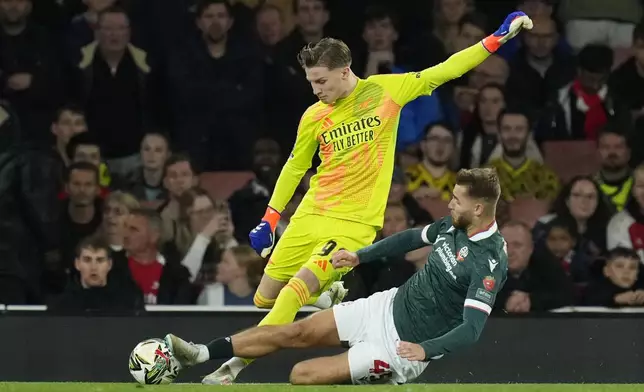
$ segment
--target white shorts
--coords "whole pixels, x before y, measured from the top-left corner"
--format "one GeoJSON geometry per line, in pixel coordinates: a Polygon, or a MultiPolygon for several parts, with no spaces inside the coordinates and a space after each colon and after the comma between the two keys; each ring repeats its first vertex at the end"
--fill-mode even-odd
{"type": "Polygon", "coordinates": [[[396,352],[397,344],[401,341],[395,327],[393,317],[393,303],[397,288],[386,291],[375,293],[369,297],[350,302],[342,303],[333,307],[336,325],[340,340],[350,347],[348,355],[352,384],[401,384],[414,380],[424,371],[429,363],[423,362],[409,361],[398,356],[396,352]]]}

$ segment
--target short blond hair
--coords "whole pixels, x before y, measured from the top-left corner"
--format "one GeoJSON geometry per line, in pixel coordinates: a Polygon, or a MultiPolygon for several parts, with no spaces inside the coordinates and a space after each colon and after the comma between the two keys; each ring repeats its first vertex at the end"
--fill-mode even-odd
{"type": "Polygon", "coordinates": [[[126,207],[129,212],[141,208],[140,204],[136,197],[129,193],[121,191],[115,191],[107,195],[104,205],[106,206],[111,203],[115,203],[126,207]]]}
{"type": "Polygon", "coordinates": [[[317,67],[326,67],[330,69],[336,69],[351,66],[352,60],[351,50],[343,41],[332,38],[324,38],[316,43],[309,43],[298,53],[298,60],[301,66],[306,68],[317,67]]]}

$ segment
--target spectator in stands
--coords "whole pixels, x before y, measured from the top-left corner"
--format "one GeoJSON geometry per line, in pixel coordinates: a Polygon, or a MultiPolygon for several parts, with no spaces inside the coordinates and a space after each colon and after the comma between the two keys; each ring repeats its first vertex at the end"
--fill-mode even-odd
{"type": "Polygon", "coordinates": [[[232,212],[232,217],[236,227],[235,236],[238,241],[247,242],[249,232],[255,227],[257,222],[263,215],[271,195],[280,172],[283,159],[281,155],[280,146],[274,139],[262,138],[255,142],[253,149],[253,153],[252,166],[255,178],[251,180],[242,188],[234,192],[229,199],[230,208],[232,212]]]}
{"type": "Polygon", "coordinates": [[[562,219],[573,222],[575,226],[575,231],[579,236],[574,249],[576,253],[594,257],[598,256],[606,251],[606,227],[611,217],[611,209],[603,197],[599,185],[589,176],[576,176],[565,185],[559,194],[553,206],[552,213],[540,218],[533,231],[536,243],[540,245],[547,234],[550,224],[556,219],[562,219]]]}
{"type": "MultiPolygon", "coordinates": [[[[354,55],[354,64],[359,76],[366,78],[376,74],[405,73],[411,70],[399,64],[397,58],[400,51],[397,44],[399,36],[399,18],[390,8],[380,5],[373,5],[366,9],[362,38],[366,47],[366,52],[354,55]]],[[[441,100],[442,96],[441,92],[436,92],[431,95],[417,98],[403,107],[400,117],[397,138],[397,149],[402,150],[410,144],[418,143],[424,138],[426,129],[429,124],[441,121],[445,117],[443,108],[444,104],[441,100]]]]}
{"type": "Polygon", "coordinates": [[[460,149],[460,166],[466,168],[483,166],[488,162],[491,155],[498,145],[498,127],[499,115],[506,106],[505,93],[505,87],[499,84],[487,84],[480,89],[478,96],[473,118],[468,125],[460,135],[458,145],[460,149]]]}
{"type": "Polygon", "coordinates": [[[425,139],[420,144],[422,155],[422,161],[417,165],[407,170],[406,173],[409,179],[407,191],[410,192],[419,203],[423,204],[424,200],[431,202],[431,200],[441,200],[445,202],[449,202],[452,196],[452,192],[456,179],[456,173],[451,170],[449,166],[452,161],[455,148],[455,139],[453,130],[446,124],[439,123],[431,124],[427,127],[425,139]]]}
{"type": "Polygon", "coordinates": [[[146,132],[141,143],[140,153],[142,165],[141,169],[134,173],[124,187],[136,197],[140,200],[150,202],[161,202],[167,199],[167,191],[163,186],[163,175],[164,166],[171,153],[168,137],[164,134],[156,131],[146,132]]]}
{"type": "Polygon", "coordinates": [[[503,58],[497,55],[493,54],[482,63],[471,71],[466,77],[467,81],[467,85],[461,85],[457,84],[454,88],[454,101],[460,112],[461,124],[463,127],[467,126],[471,118],[475,108],[479,92],[485,85],[494,84],[505,86],[510,72],[508,64],[503,58]]]}
{"type": "Polygon", "coordinates": [[[455,53],[458,49],[458,45],[460,29],[459,23],[466,14],[474,9],[474,2],[471,0],[439,0],[435,2],[434,23],[433,33],[442,43],[448,55],[455,53]]]}
{"type": "Polygon", "coordinates": [[[530,228],[521,222],[512,221],[505,224],[500,230],[507,243],[508,261],[508,278],[503,288],[497,295],[495,309],[504,310],[510,313],[521,313],[545,311],[573,304],[573,286],[556,260],[547,250],[542,248],[534,248],[530,228]]]}
{"type": "Polygon", "coordinates": [[[192,299],[192,288],[189,281],[189,271],[175,260],[170,260],[160,253],[162,222],[160,216],[154,210],[139,209],[131,211],[126,221],[126,229],[124,239],[124,248],[127,253],[127,259],[119,258],[114,259],[116,276],[123,282],[129,281],[137,286],[142,293],[146,304],[190,304],[192,299]]]}
{"type": "Polygon", "coordinates": [[[523,112],[515,110],[504,110],[499,116],[499,135],[502,148],[502,157],[490,160],[489,165],[497,170],[502,188],[502,198],[508,202],[520,197],[535,198],[541,200],[553,201],[559,192],[560,184],[556,174],[548,167],[527,155],[529,141],[531,137],[529,117],[523,112]]]}
{"type": "Polygon", "coordinates": [[[630,199],[623,210],[614,215],[607,226],[607,247],[609,251],[618,247],[622,247],[635,250],[640,257],[644,260],[644,164],[640,164],[633,172],[633,178],[634,180],[630,199]]]}
{"type": "MultiPolygon", "coordinates": [[[[376,292],[398,287],[403,284],[420,268],[426,263],[429,246],[397,257],[357,266],[348,281],[349,297],[347,301],[366,297],[376,292]],[[418,260],[424,254],[426,260],[418,260]]],[[[403,205],[399,203],[388,203],[385,213],[383,228],[380,234],[383,239],[412,227],[414,223],[403,205]]]]}
{"type": "Polygon", "coordinates": [[[644,292],[638,279],[641,261],[640,257],[632,249],[617,247],[609,252],[603,271],[603,276],[599,277],[587,287],[584,300],[584,305],[589,306],[617,307],[628,306],[640,306],[644,305],[644,292]]]}
{"type": "Polygon", "coordinates": [[[73,280],[58,299],[48,306],[48,311],[58,314],[72,315],[95,314],[125,314],[144,310],[143,299],[140,293],[129,290],[123,290],[116,284],[108,280],[108,276],[113,264],[110,252],[110,247],[103,237],[95,235],[83,240],[78,246],[74,266],[79,274],[78,278],[73,280]]]}
{"type": "Polygon", "coordinates": [[[140,208],[139,202],[132,194],[116,191],[109,194],[105,199],[102,212],[103,216],[100,232],[109,244],[111,252],[124,252],[123,245],[126,226],[126,220],[130,213],[140,208]]]}
{"type": "Polygon", "coordinates": [[[86,11],[74,17],[69,25],[65,35],[65,49],[69,59],[74,65],[80,60],[80,54],[81,48],[91,43],[95,38],[95,33],[98,28],[98,22],[99,14],[115,5],[118,0],[84,0],[83,2],[87,7],[86,11]]]}
{"type": "MultiPolygon", "coordinates": [[[[596,259],[585,253],[576,252],[575,249],[581,238],[578,232],[576,223],[570,219],[556,217],[547,226],[545,235],[545,245],[552,255],[558,260],[561,267],[569,278],[579,289],[590,281],[592,273],[591,269],[596,259]]],[[[544,243],[536,242],[536,246],[542,246],[544,243]]]]}
{"type": "Polygon", "coordinates": [[[582,49],[578,56],[577,73],[576,77],[572,82],[558,90],[555,98],[546,105],[537,136],[539,140],[597,140],[601,128],[612,118],[618,118],[622,116],[621,110],[617,107],[614,95],[616,92],[612,91],[607,84],[608,79],[613,63],[613,53],[611,49],[605,46],[597,44],[589,44],[582,49]]]}
{"type": "Polygon", "coordinates": [[[261,124],[264,83],[263,57],[257,47],[230,32],[234,22],[229,3],[223,0],[199,0],[196,7],[196,24],[201,35],[190,40],[168,58],[166,81],[174,126],[173,140],[181,150],[187,151],[203,171],[247,169],[250,158],[247,146],[248,140],[254,140],[261,124]]]}
{"type": "Polygon", "coordinates": [[[609,81],[609,85],[612,90],[620,92],[618,98],[624,105],[631,112],[633,119],[640,119],[644,114],[644,22],[640,22],[633,32],[633,44],[632,46],[633,56],[615,70],[610,77],[609,81]]]}
{"type": "Polygon", "coordinates": [[[71,163],[71,157],[68,156],[67,147],[72,137],[76,135],[87,131],[87,126],[85,116],[83,110],[78,106],[71,104],[67,104],[60,107],[57,111],[51,126],[51,131],[56,139],[55,147],[56,151],[64,165],[67,166],[71,163]]]}
{"type": "Polygon", "coordinates": [[[434,221],[429,212],[422,208],[413,196],[407,193],[408,185],[408,180],[406,174],[401,168],[396,166],[394,169],[392,177],[392,181],[388,198],[388,203],[395,204],[403,204],[407,212],[416,224],[428,224],[434,221]]]}
{"type": "Polygon", "coordinates": [[[267,101],[266,109],[267,113],[270,135],[276,139],[283,151],[290,151],[295,141],[296,131],[301,115],[312,104],[318,100],[311,92],[311,87],[305,77],[304,71],[297,60],[297,56],[302,47],[311,42],[317,42],[328,33],[325,29],[330,17],[326,0],[293,0],[293,12],[295,16],[295,29],[276,46],[272,66],[268,68],[267,89],[271,93],[266,95],[267,101]]]}
{"type": "Polygon", "coordinates": [[[97,22],[96,40],[81,49],[82,55],[76,70],[76,79],[77,97],[85,107],[89,129],[96,135],[103,154],[112,174],[121,177],[126,176],[140,165],[139,149],[143,133],[143,127],[156,95],[154,90],[152,70],[149,57],[146,52],[130,43],[130,20],[127,14],[122,8],[112,7],[106,9],[99,14],[97,22]]]}
{"type": "Polygon", "coordinates": [[[198,304],[203,305],[242,305],[253,306],[253,298],[262,276],[265,262],[250,246],[242,245],[227,250],[223,252],[222,259],[216,268],[216,283],[212,283],[206,286],[198,300],[198,304]]]}
{"type": "Polygon", "coordinates": [[[596,177],[602,192],[612,206],[615,211],[621,211],[626,205],[630,197],[633,181],[632,171],[628,164],[631,157],[631,149],[628,144],[626,136],[617,129],[615,124],[609,124],[600,131],[598,142],[598,149],[601,168],[596,177]]]}
{"type": "Polygon", "coordinates": [[[180,208],[180,224],[188,229],[190,235],[189,242],[173,242],[183,259],[182,263],[190,271],[192,280],[198,279],[208,281],[208,278],[204,279],[204,275],[210,276],[214,271],[214,266],[219,260],[222,251],[239,245],[233,237],[234,226],[230,216],[228,205],[225,201],[216,201],[203,189],[195,187],[183,193],[179,200],[180,208]]]}
{"type": "Polygon", "coordinates": [[[100,191],[98,182],[99,176],[96,166],[87,162],[77,162],[70,165],[67,170],[66,187],[68,198],[61,202],[61,212],[59,233],[60,237],[60,258],[58,288],[62,289],[66,283],[67,276],[74,273],[72,266],[77,245],[85,238],[95,233],[102,223],[102,199],[98,197],[100,191]]]}
{"type": "Polygon", "coordinates": [[[33,23],[29,20],[33,5],[31,0],[0,1],[0,69],[2,73],[0,80],[3,98],[11,102],[20,120],[23,138],[47,143],[51,140],[46,132],[49,122],[65,93],[62,83],[61,71],[55,54],[53,42],[48,36],[46,31],[33,23]]]}
{"type": "Polygon", "coordinates": [[[479,42],[488,35],[488,23],[487,18],[484,14],[477,12],[471,12],[464,15],[459,21],[459,33],[456,39],[456,51],[461,51],[479,42]]]}
{"type": "Polygon", "coordinates": [[[642,18],[644,10],[640,0],[625,0],[618,2],[579,0],[561,0],[558,9],[559,18],[566,22],[566,36],[569,43],[577,50],[581,49],[588,44],[595,43],[601,43],[614,48],[627,48],[631,46],[633,30],[642,18]]]}
{"type": "Polygon", "coordinates": [[[163,184],[168,193],[169,199],[159,209],[161,217],[163,221],[163,241],[184,241],[182,240],[189,237],[189,233],[179,227],[180,210],[179,199],[184,192],[193,187],[199,184],[198,174],[192,161],[188,155],[177,153],[171,155],[165,163],[164,167],[163,184]]]}
{"type": "Polygon", "coordinates": [[[366,50],[364,62],[364,70],[358,69],[359,75],[365,78],[378,74],[388,74],[392,72],[396,63],[395,47],[398,39],[398,18],[392,11],[383,6],[370,6],[365,12],[365,22],[362,36],[366,46],[366,50]]]}
{"type": "Polygon", "coordinates": [[[281,11],[278,7],[272,4],[265,4],[256,9],[255,20],[255,27],[260,40],[265,47],[272,48],[284,38],[284,23],[281,11]]]}
{"type": "Polygon", "coordinates": [[[525,31],[523,38],[524,45],[510,63],[510,75],[508,82],[509,95],[514,99],[520,100],[524,104],[529,105],[538,110],[544,107],[551,96],[574,79],[575,75],[575,64],[573,56],[557,46],[559,35],[556,22],[550,18],[536,19],[532,17],[534,25],[533,29],[525,31]]]}
{"type": "Polygon", "coordinates": [[[50,146],[42,146],[21,142],[18,118],[7,102],[0,100],[0,216],[0,295],[0,303],[15,304],[40,303],[40,280],[45,264],[42,255],[47,254],[54,263],[59,255],[57,251],[59,230],[58,226],[60,205],[57,195],[62,182],[58,158],[53,154],[50,146]]]}
{"type": "Polygon", "coordinates": [[[72,163],[81,162],[87,162],[92,164],[99,169],[99,184],[101,188],[102,195],[107,194],[109,186],[112,182],[112,178],[108,167],[103,161],[102,150],[98,140],[93,133],[87,132],[83,132],[72,137],[67,145],[67,155],[72,163]]]}

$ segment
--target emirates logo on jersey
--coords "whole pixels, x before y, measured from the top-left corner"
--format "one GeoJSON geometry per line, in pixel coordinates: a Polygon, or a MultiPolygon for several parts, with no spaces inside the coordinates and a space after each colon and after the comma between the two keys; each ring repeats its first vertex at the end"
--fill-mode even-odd
{"type": "Polygon", "coordinates": [[[463,247],[457,252],[457,256],[456,258],[458,262],[462,262],[467,256],[469,252],[469,251],[467,247],[463,247]]]}
{"type": "Polygon", "coordinates": [[[486,276],[483,280],[483,284],[486,290],[489,291],[493,290],[495,286],[495,281],[494,277],[490,276],[486,276]]]}

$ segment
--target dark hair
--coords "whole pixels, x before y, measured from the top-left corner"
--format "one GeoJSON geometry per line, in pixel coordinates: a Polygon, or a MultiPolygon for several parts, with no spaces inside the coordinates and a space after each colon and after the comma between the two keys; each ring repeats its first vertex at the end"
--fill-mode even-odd
{"type": "Polygon", "coordinates": [[[582,48],[578,55],[578,64],[581,69],[594,73],[603,73],[610,72],[613,64],[613,52],[611,48],[605,45],[596,43],[594,44],[588,44],[582,48]]]}
{"type": "Polygon", "coordinates": [[[468,189],[468,193],[471,197],[484,200],[486,203],[495,205],[498,201],[501,193],[500,182],[496,170],[493,168],[475,168],[471,169],[462,169],[457,173],[456,184],[467,187],[468,189]]]}
{"type": "Polygon", "coordinates": [[[108,259],[111,259],[111,249],[109,243],[105,237],[98,234],[94,234],[89,236],[82,239],[76,247],[76,257],[80,257],[83,250],[90,249],[94,251],[104,250],[106,252],[108,259]]]}
{"type": "MultiPolygon", "coordinates": [[[[566,219],[576,220],[571,214],[568,205],[568,199],[570,198],[573,186],[580,181],[588,181],[593,185],[597,194],[598,200],[597,208],[588,220],[586,227],[590,231],[598,231],[595,235],[601,236],[605,229],[608,222],[612,215],[609,206],[603,196],[603,192],[593,177],[588,175],[577,175],[567,182],[561,190],[554,203],[552,211],[559,217],[566,219]]],[[[588,237],[595,238],[592,235],[588,237]]]]}
{"type": "Polygon", "coordinates": [[[169,167],[181,162],[186,162],[189,164],[194,175],[198,175],[199,174],[194,162],[188,154],[184,153],[174,153],[167,159],[164,165],[163,175],[164,177],[167,175],[167,171],[169,167]]]}
{"type": "Polygon", "coordinates": [[[351,66],[352,61],[352,57],[350,49],[343,41],[332,38],[322,38],[319,42],[307,44],[298,54],[298,61],[302,67],[308,68],[322,66],[332,69],[351,66]]]}
{"type": "Polygon", "coordinates": [[[255,9],[255,17],[261,13],[269,11],[273,11],[277,12],[282,20],[283,20],[282,10],[277,6],[273,4],[265,2],[255,9]]]}
{"type": "Polygon", "coordinates": [[[233,17],[233,10],[231,4],[226,0],[198,0],[195,7],[195,13],[197,17],[201,17],[204,13],[210,6],[219,4],[224,5],[229,16],[229,17],[233,17]]]}
{"type": "Polygon", "coordinates": [[[568,217],[558,216],[547,223],[547,230],[548,234],[553,228],[558,228],[566,230],[569,234],[574,240],[578,240],[579,236],[579,232],[578,230],[577,223],[573,220],[568,217]]]}
{"type": "Polygon", "coordinates": [[[99,149],[99,154],[101,149],[100,144],[94,134],[88,131],[89,132],[84,132],[74,135],[69,141],[66,147],[66,152],[68,157],[73,160],[76,150],[78,146],[83,145],[97,146],[99,149]]]}
{"type": "Polygon", "coordinates": [[[368,24],[381,21],[388,19],[390,20],[395,30],[398,31],[399,27],[399,18],[396,12],[388,7],[382,4],[374,4],[376,5],[371,5],[366,8],[364,16],[364,25],[368,24]]]}
{"type": "Polygon", "coordinates": [[[140,140],[142,140],[149,136],[156,136],[161,138],[164,140],[169,151],[171,151],[171,147],[170,140],[168,133],[165,132],[161,130],[150,129],[145,132],[145,133],[142,139],[140,140]]]}
{"type": "MultiPolygon", "coordinates": [[[[299,9],[299,1],[301,0],[293,0],[292,3],[292,8],[293,14],[297,14],[297,13],[299,9]]],[[[322,5],[324,9],[328,11],[328,1],[326,0],[313,0],[323,4],[322,5]]]]}
{"type": "Polygon", "coordinates": [[[503,109],[502,109],[499,114],[497,118],[497,122],[500,127],[500,125],[504,117],[508,115],[518,115],[523,116],[526,120],[528,124],[528,127],[530,130],[531,126],[531,120],[530,116],[527,111],[524,110],[520,108],[512,107],[507,107],[503,109]]]}
{"type": "Polygon", "coordinates": [[[76,115],[85,116],[85,112],[81,106],[73,103],[66,103],[60,107],[56,110],[54,118],[54,122],[58,122],[63,114],[63,113],[68,112],[72,113],[76,115]]]}
{"type": "Polygon", "coordinates": [[[444,121],[437,121],[429,124],[425,127],[425,131],[424,133],[426,138],[433,128],[437,127],[441,127],[447,130],[453,135],[455,135],[455,131],[452,125],[444,121]]]}
{"type": "Polygon", "coordinates": [[[154,230],[161,234],[163,227],[163,223],[162,219],[160,215],[156,210],[145,208],[138,208],[130,211],[130,215],[135,216],[144,217],[147,221],[149,226],[154,230]]]}
{"type": "Polygon", "coordinates": [[[97,186],[100,182],[100,176],[98,167],[91,163],[87,162],[75,162],[70,165],[67,169],[65,175],[65,182],[67,183],[70,181],[72,172],[75,170],[80,171],[87,171],[93,173],[96,180],[97,186]]]}
{"type": "Polygon", "coordinates": [[[488,33],[488,20],[486,15],[482,13],[473,11],[475,12],[470,12],[464,15],[459,21],[459,29],[462,29],[465,24],[470,24],[476,27],[481,30],[485,33],[488,33]]]}
{"type": "Polygon", "coordinates": [[[122,7],[117,4],[114,5],[109,7],[99,12],[97,19],[97,22],[99,26],[101,21],[101,20],[105,15],[110,14],[121,14],[125,15],[128,20],[128,24],[129,22],[129,15],[126,9],[122,7]]]}
{"type": "Polygon", "coordinates": [[[605,135],[611,134],[616,135],[622,137],[628,141],[628,137],[627,133],[622,131],[620,125],[615,121],[609,121],[609,122],[601,126],[598,131],[598,140],[605,135]]]}
{"type": "Polygon", "coordinates": [[[627,258],[632,259],[638,261],[638,265],[641,260],[639,256],[635,250],[623,247],[618,247],[609,251],[606,257],[606,265],[613,261],[617,258],[627,258]]]}

